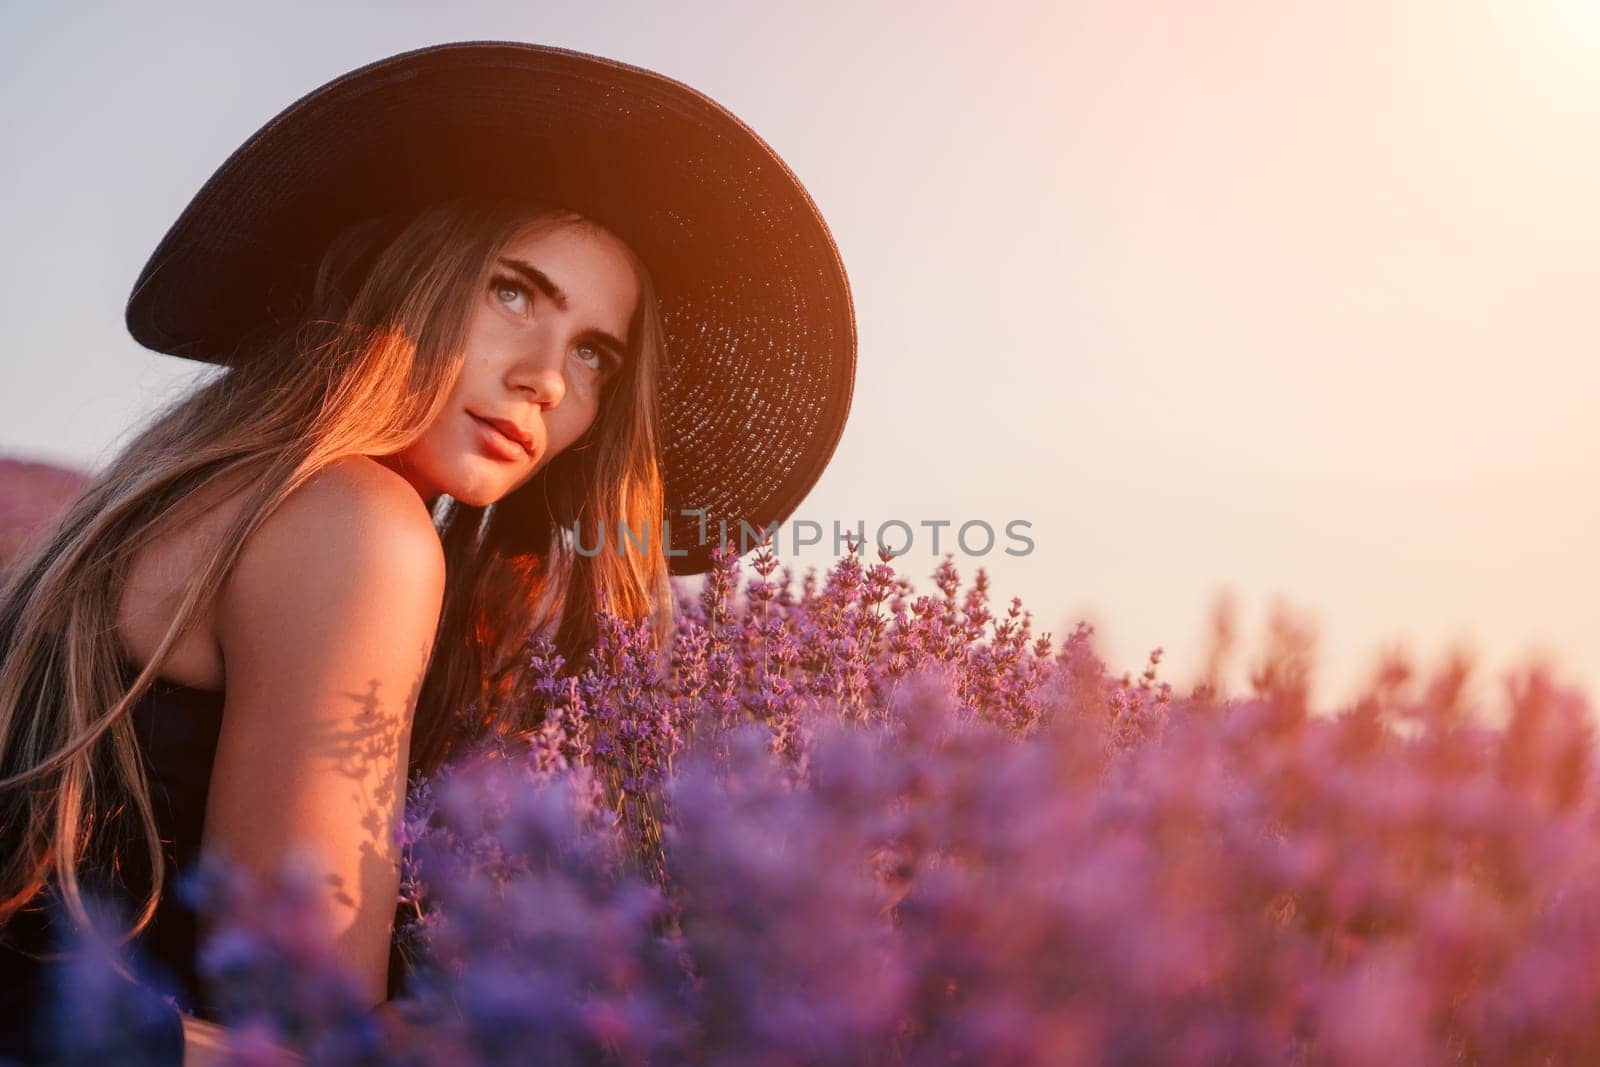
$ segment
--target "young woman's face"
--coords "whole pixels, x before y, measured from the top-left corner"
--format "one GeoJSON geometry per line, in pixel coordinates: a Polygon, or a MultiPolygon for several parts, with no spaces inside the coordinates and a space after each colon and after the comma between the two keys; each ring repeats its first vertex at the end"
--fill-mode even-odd
{"type": "Polygon", "coordinates": [[[430,505],[441,492],[464,504],[484,506],[499,500],[524,483],[585,432],[597,417],[602,383],[622,370],[627,356],[628,328],[640,294],[638,280],[620,239],[595,226],[556,219],[543,221],[511,241],[494,261],[491,280],[474,300],[461,372],[440,414],[419,439],[400,453],[376,458],[407,478],[430,505]]]}

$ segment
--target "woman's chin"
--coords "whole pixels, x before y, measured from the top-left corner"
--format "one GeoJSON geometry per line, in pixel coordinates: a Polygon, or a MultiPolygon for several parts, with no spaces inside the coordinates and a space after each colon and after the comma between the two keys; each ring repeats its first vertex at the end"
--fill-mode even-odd
{"type": "Polygon", "coordinates": [[[511,490],[513,483],[505,479],[482,478],[464,479],[452,487],[447,487],[445,491],[453,499],[462,504],[477,507],[485,507],[503,500],[511,490]]]}
{"type": "Polygon", "coordinates": [[[492,492],[479,487],[474,487],[470,489],[464,488],[459,492],[452,492],[447,490],[447,494],[458,503],[466,506],[479,507],[486,507],[497,502],[505,496],[504,492],[492,492]]]}

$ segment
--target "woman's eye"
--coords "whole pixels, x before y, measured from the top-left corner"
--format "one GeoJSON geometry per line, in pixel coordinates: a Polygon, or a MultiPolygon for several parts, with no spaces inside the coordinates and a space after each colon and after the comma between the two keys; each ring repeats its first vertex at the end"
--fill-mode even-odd
{"type": "Polygon", "coordinates": [[[580,360],[593,369],[598,370],[603,370],[607,362],[606,353],[601,349],[593,345],[584,344],[579,346],[577,350],[580,360]]]}
{"type": "Polygon", "coordinates": [[[520,314],[525,312],[529,296],[527,289],[520,283],[506,276],[497,276],[491,279],[490,287],[496,299],[516,313],[520,314]]]}

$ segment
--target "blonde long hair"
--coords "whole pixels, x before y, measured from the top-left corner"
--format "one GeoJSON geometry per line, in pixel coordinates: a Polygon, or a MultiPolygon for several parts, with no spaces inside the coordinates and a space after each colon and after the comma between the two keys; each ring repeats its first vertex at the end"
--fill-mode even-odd
{"type": "MultiPolygon", "coordinates": [[[[291,492],[343,456],[395,454],[416,439],[439,413],[459,371],[473,300],[488,283],[495,257],[524,227],[553,217],[593,225],[567,211],[529,203],[451,201],[402,219],[375,219],[345,230],[323,255],[309,304],[290,327],[240,345],[225,371],[160,413],[82,492],[50,535],[17,563],[0,594],[0,925],[54,881],[74,921],[87,922],[78,875],[85,861],[115,863],[118,850],[141,837],[153,884],[129,937],[145,927],[153,915],[165,875],[149,789],[128,713],[182,637],[216,596],[246,539],[291,492]],[[173,624],[131,685],[115,617],[131,562],[143,545],[193,520],[207,503],[205,490],[235,483],[244,484],[239,513],[187,587],[173,624]]],[[[664,514],[656,401],[666,356],[654,289],[644,264],[632,257],[642,294],[630,330],[628,367],[605,385],[599,416],[587,432],[517,491],[483,508],[443,498],[435,512],[448,567],[439,633],[418,700],[410,768],[430,772],[456,748],[486,734],[523,728],[505,695],[515,686],[516,652],[530,630],[549,633],[569,663],[577,664],[594,641],[597,605],[632,619],[648,618],[659,651],[670,628],[671,592],[661,544],[627,544],[592,555],[574,551],[567,534],[581,519],[644,528],[664,514]]]]}

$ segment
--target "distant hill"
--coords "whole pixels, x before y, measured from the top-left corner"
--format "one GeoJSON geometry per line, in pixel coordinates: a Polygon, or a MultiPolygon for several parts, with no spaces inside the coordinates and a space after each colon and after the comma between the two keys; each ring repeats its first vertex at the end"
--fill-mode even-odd
{"type": "Polygon", "coordinates": [[[42,535],[87,482],[87,475],[75,470],[42,462],[0,457],[0,569],[8,566],[36,536],[42,535]]]}

